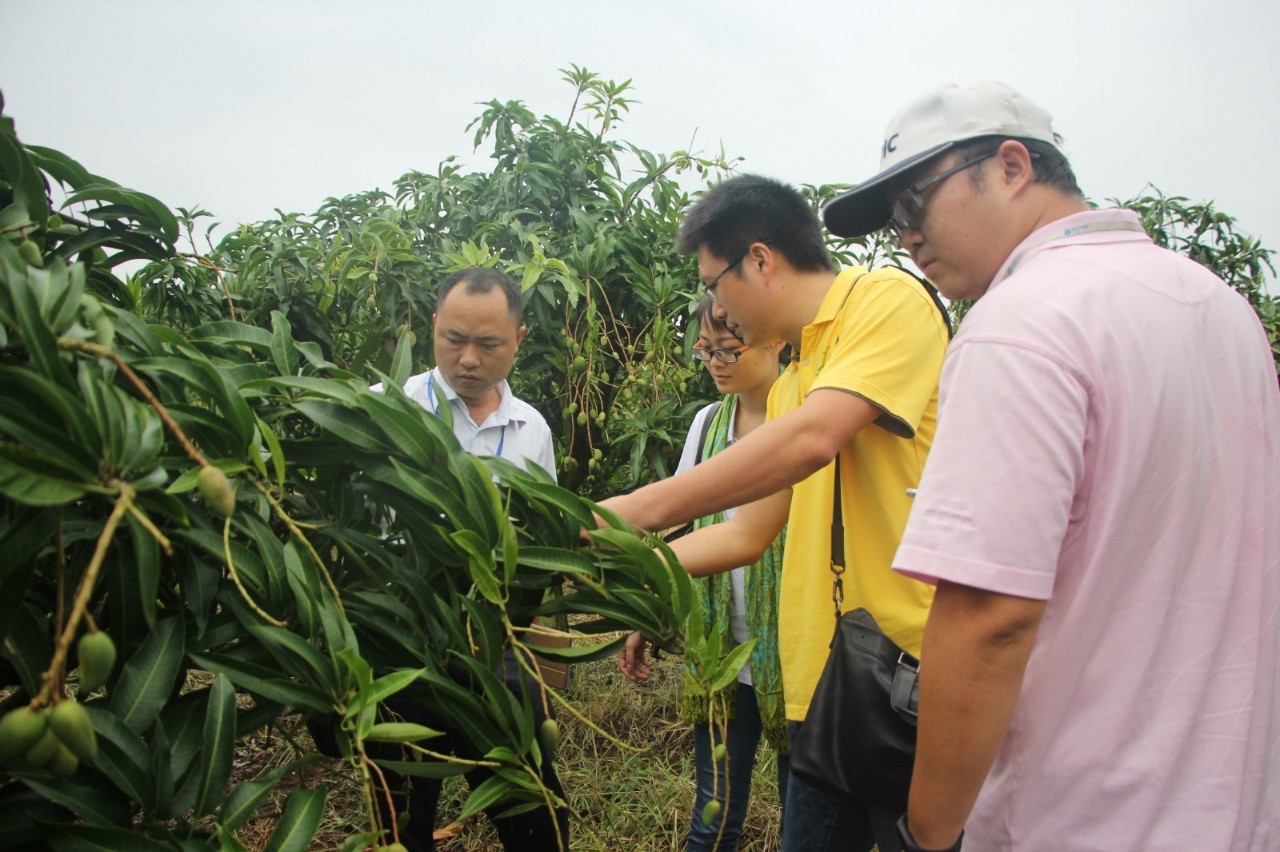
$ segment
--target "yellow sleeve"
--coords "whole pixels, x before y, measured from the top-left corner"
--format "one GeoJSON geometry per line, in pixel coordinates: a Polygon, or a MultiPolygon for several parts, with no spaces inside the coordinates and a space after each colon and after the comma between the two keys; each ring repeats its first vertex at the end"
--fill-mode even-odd
{"type": "Polygon", "coordinates": [[[949,334],[941,314],[924,287],[907,273],[891,268],[872,271],[859,279],[834,319],[832,333],[838,336],[826,351],[826,360],[809,391],[832,387],[857,394],[886,412],[876,423],[902,437],[912,437],[936,389],[949,334]]]}

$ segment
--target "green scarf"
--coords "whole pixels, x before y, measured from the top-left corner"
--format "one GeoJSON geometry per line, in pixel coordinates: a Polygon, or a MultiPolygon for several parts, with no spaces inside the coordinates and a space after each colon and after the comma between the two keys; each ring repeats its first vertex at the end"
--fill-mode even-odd
{"type": "MultiPolygon", "coordinates": [[[[780,754],[787,754],[786,723],[778,645],[778,600],[785,528],[757,562],[745,568],[744,577],[745,618],[748,636],[757,640],[750,659],[752,679],[766,740],[780,754]]],[[[702,608],[703,623],[708,631],[718,631],[725,654],[735,645],[729,624],[732,587],[729,572],[696,579],[694,588],[702,608]]],[[[737,404],[736,396],[728,395],[713,416],[698,461],[704,461],[724,449],[730,439],[729,430],[737,404]]],[[[686,666],[680,702],[680,718],[687,723],[708,722],[710,697],[686,666]]],[[[736,678],[717,698],[722,697],[732,719],[738,683],[736,678]]],[[[694,529],[723,522],[723,512],[695,520],[694,529]]]]}

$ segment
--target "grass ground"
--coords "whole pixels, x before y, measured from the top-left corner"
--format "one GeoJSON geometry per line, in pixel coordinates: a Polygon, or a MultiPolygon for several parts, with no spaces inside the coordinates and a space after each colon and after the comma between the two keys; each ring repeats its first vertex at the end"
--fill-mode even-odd
{"type": "MultiPolygon", "coordinates": [[[[566,696],[600,728],[625,742],[645,748],[640,754],[622,750],[569,715],[560,712],[561,736],[556,766],[574,812],[570,843],[575,852],[611,852],[622,849],[658,852],[683,849],[694,794],[691,731],[677,720],[676,705],[681,672],[679,658],[665,657],[657,662],[650,683],[637,686],[623,679],[612,660],[576,665],[566,696]]],[[[313,849],[333,849],[364,824],[361,794],[345,764],[335,761],[314,770],[299,783],[325,785],[329,790],[327,810],[313,849]]],[[[761,852],[779,849],[780,808],[776,786],[776,760],[771,750],[763,746],[757,759],[750,805],[740,849],[761,852]]],[[[447,781],[440,809],[440,828],[449,827],[455,836],[436,842],[441,852],[484,852],[501,849],[496,833],[483,815],[450,827],[468,793],[462,779],[447,781]]],[[[273,732],[243,745],[237,755],[241,777],[249,780],[274,763],[290,760],[292,750],[280,732],[273,732]]],[[[261,848],[278,815],[279,804],[262,807],[261,818],[238,832],[249,848],[261,848]]],[[[305,743],[305,728],[293,735],[299,743],[305,743]]]]}

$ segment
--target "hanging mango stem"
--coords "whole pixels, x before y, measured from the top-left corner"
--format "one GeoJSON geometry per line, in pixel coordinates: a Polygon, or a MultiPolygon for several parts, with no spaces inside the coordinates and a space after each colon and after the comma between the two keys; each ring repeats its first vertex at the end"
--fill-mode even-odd
{"type": "Polygon", "coordinates": [[[109,484],[119,488],[119,495],[98,539],[89,563],[77,589],[71,612],[65,622],[48,668],[42,675],[42,688],[31,706],[37,708],[52,703],[54,692],[60,682],[60,676],[64,669],[70,646],[80,622],[86,614],[95,585],[111,543],[121,520],[129,510],[136,492],[128,483],[116,481],[109,484]]]}
{"type": "Polygon", "coordinates": [[[319,555],[296,522],[290,517],[264,484],[257,479],[253,479],[253,484],[264,497],[272,508],[277,517],[287,526],[291,533],[303,546],[322,575],[340,613],[345,617],[345,608],[340,594],[331,576],[319,555]]]}
{"type": "Polygon", "coordinates": [[[260,617],[271,625],[283,628],[287,626],[287,622],[275,618],[263,610],[252,598],[240,579],[234,563],[230,547],[230,534],[231,518],[229,515],[224,521],[223,540],[224,556],[230,577],[248,606],[260,617]]]}

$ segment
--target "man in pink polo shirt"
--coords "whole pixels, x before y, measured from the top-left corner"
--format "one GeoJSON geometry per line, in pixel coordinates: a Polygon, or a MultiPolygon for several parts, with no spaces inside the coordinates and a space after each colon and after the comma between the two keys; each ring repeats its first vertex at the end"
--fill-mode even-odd
{"type": "Polygon", "coordinates": [[[888,126],[879,174],[831,202],[823,216],[832,233],[854,237],[888,225],[925,275],[950,299],[978,299],[949,348],[942,375],[938,433],[893,567],[938,585],[923,641],[918,748],[908,813],[899,824],[906,850],[960,848],[968,850],[1277,850],[1280,843],[1280,392],[1267,338],[1248,304],[1208,270],[1151,242],[1132,212],[1091,209],[1081,194],[1045,111],[1000,83],[945,85],[913,102],[888,126]]]}

